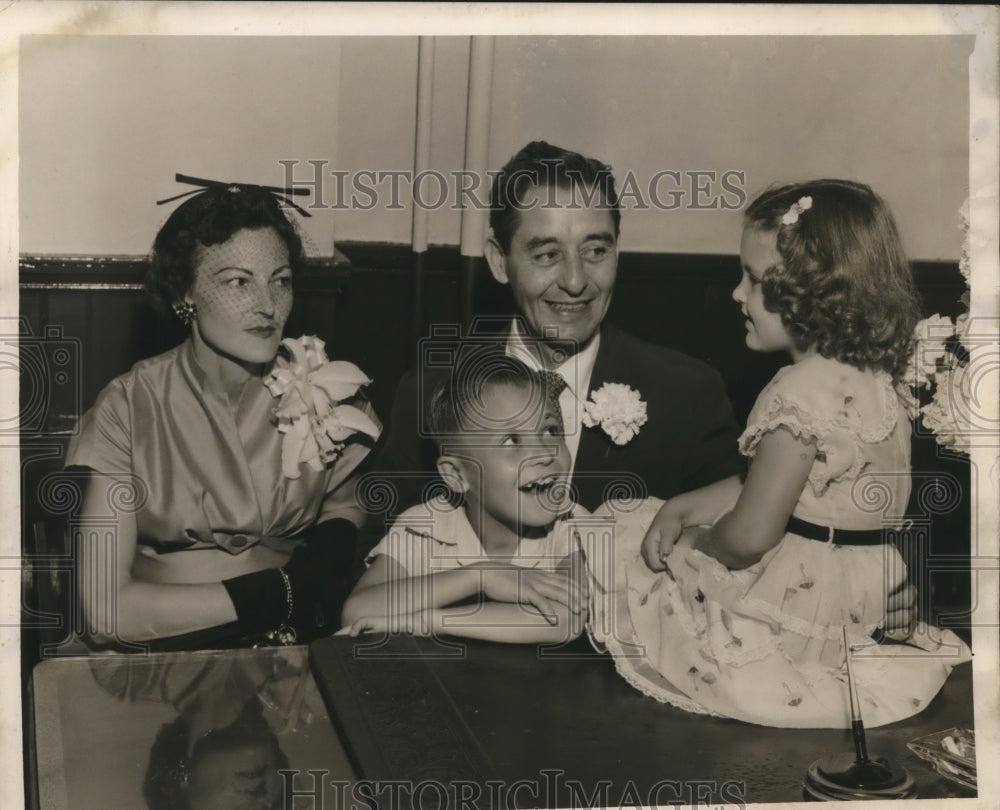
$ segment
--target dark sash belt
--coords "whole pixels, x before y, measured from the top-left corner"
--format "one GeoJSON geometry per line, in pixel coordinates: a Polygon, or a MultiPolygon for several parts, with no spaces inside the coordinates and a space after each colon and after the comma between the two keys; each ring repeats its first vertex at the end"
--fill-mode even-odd
{"type": "Polygon", "coordinates": [[[834,529],[809,522],[796,517],[790,517],[786,526],[786,531],[810,539],[825,542],[831,541],[831,530],[832,532],[832,543],[840,545],[881,545],[884,541],[882,529],[864,530],[834,529]]]}

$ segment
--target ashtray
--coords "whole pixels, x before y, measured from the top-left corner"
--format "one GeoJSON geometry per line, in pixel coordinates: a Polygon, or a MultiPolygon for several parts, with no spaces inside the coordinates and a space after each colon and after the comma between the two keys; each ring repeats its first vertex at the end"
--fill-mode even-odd
{"type": "Polygon", "coordinates": [[[922,737],[907,743],[907,747],[920,757],[931,764],[937,772],[946,778],[973,790],[977,790],[977,780],[974,730],[956,727],[922,737]]]}

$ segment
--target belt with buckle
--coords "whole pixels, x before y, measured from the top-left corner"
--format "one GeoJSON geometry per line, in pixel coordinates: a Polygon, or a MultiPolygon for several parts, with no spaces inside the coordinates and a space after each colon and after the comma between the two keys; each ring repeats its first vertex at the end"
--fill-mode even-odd
{"type": "Polygon", "coordinates": [[[830,542],[840,545],[881,545],[884,541],[882,529],[861,530],[837,529],[816,524],[791,516],[788,521],[785,531],[810,539],[825,542],[830,542]]]}

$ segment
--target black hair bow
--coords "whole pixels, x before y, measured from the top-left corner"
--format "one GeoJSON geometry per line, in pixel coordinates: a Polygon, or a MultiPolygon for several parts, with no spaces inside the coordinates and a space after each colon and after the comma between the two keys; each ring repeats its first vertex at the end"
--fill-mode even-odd
{"type": "Polygon", "coordinates": [[[304,195],[309,194],[309,190],[305,188],[297,188],[264,186],[246,183],[228,183],[219,181],[196,178],[178,173],[174,176],[176,182],[200,186],[200,188],[157,201],[157,205],[168,203],[192,195],[202,193],[211,189],[219,189],[237,193],[244,190],[256,190],[265,191],[294,209],[306,217],[312,217],[310,213],[288,198],[291,195],[304,195]]]}

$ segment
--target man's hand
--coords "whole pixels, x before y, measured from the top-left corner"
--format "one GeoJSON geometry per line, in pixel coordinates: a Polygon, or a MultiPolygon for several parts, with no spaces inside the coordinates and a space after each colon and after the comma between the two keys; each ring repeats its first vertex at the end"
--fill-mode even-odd
{"type": "Polygon", "coordinates": [[[884,638],[900,642],[906,641],[914,631],[917,619],[917,590],[912,584],[902,583],[886,597],[886,617],[885,626],[882,634],[884,638]]]}
{"type": "Polygon", "coordinates": [[[662,571],[666,569],[666,559],[685,527],[683,523],[668,502],[659,509],[647,531],[641,546],[641,554],[648,568],[654,571],[662,571]]]}

